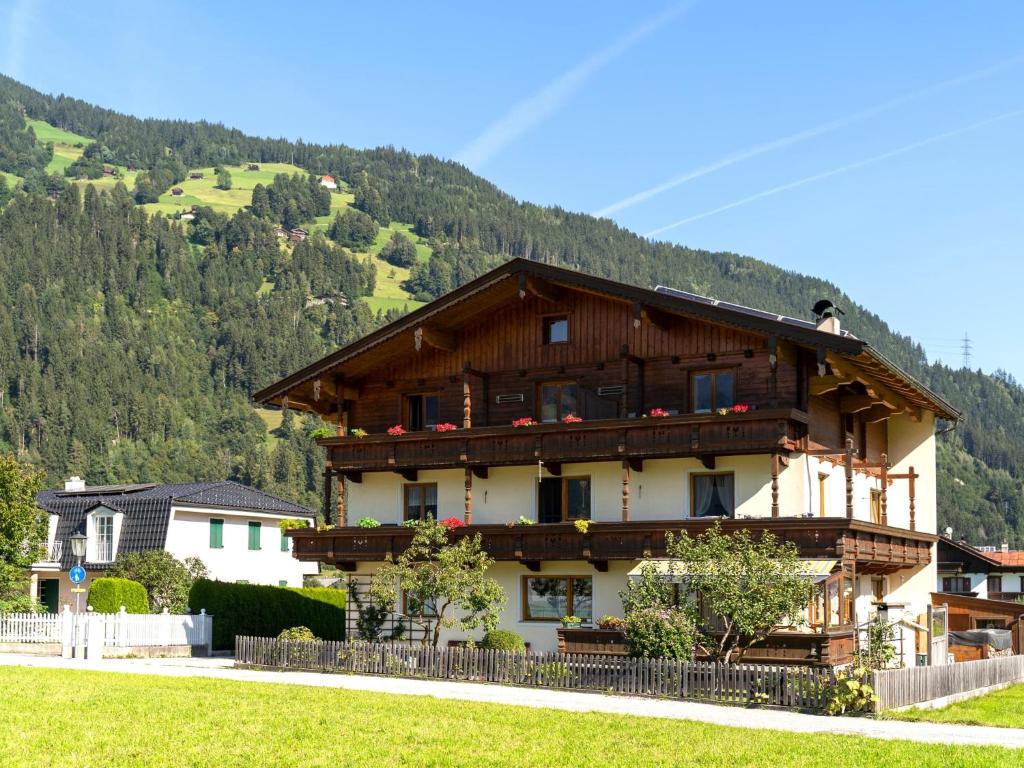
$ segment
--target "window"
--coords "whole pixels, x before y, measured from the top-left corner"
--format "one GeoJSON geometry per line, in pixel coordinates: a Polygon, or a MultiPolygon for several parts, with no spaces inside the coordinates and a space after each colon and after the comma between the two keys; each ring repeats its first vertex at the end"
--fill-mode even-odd
{"type": "Polygon", "coordinates": [[[878,524],[882,524],[881,497],[881,490],[875,489],[870,489],[870,510],[871,522],[878,524]]]}
{"type": "Polygon", "coordinates": [[[818,478],[819,510],[819,517],[825,517],[827,512],[827,499],[828,495],[827,490],[829,475],[825,473],[819,473],[818,478]]]}
{"type": "Polygon", "coordinates": [[[439,421],[439,397],[436,393],[411,394],[405,397],[405,425],[411,431],[422,431],[432,429],[439,421]]]}
{"type": "Polygon", "coordinates": [[[209,542],[209,548],[214,549],[223,548],[223,535],[224,519],[210,519],[209,542]]]}
{"type": "Polygon", "coordinates": [[[416,484],[405,484],[404,489],[404,520],[410,520],[437,519],[437,485],[433,483],[420,483],[416,484]]]}
{"type": "Polygon", "coordinates": [[[94,526],[96,541],[95,554],[96,552],[95,562],[113,562],[113,530],[114,520],[113,515],[103,515],[97,515],[94,519],[94,526]]]}
{"type": "Polygon", "coordinates": [[[248,522],[248,549],[252,551],[259,550],[261,549],[261,528],[262,526],[260,522],[248,522]]]}
{"type": "Polygon", "coordinates": [[[539,488],[538,521],[542,523],[555,523],[575,519],[591,519],[591,481],[589,477],[571,477],[557,478],[544,478],[540,481],[539,488]]]}
{"type": "Polygon", "coordinates": [[[734,476],[731,472],[721,474],[699,474],[691,475],[691,517],[732,517],[735,511],[734,490],[734,476]]]}
{"type": "Polygon", "coordinates": [[[942,582],[942,591],[948,593],[971,593],[971,589],[969,577],[943,577],[942,582]]]}
{"type": "Polygon", "coordinates": [[[993,593],[998,593],[1002,592],[1002,579],[1001,575],[991,575],[987,577],[987,589],[990,599],[993,593]]]}
{"type": "Polygon", "coordinates": [[[578,414],[578,391],[576,382],[552,382],[541,384],[539,388],[540,421],[544,423],[553,423],[559,421],[569,414],[578,414]]]}
{"type": "Polygon", "coordinates": [[[543,337],[545,345],[554,344],[567,343],[569,339],[569,324],[566,316],[543,317],[543,337]]]}
{"type": "Polygon", "coordinates": [[[523,620],[528,621],[558,621],[564,616],[572,615],[582,618],[586,624],[593,620],[593,594],[592,577],[559,576],[557,577],[523,577],[523,620]]]}
{"type": "Polygon", "coordinates": [[[721,408],[731,408],[735,403],[734,394],[735,374],[731,371],[712,371],[693,374],[691,379],[692,409],[693,413],[708,413],[721,408]]]}
{"type": "Polygon", "coordinates": [[[403,590],[402,593],[402,613],[406,615],[415,616],[423,615],[425,617],[431,617],[436,618],[438,615],[435,598],[428,598],[422,601],[422,607],[420,598],[415,595],[403,590]]]}
{"type": "Polygon", "coordinates": [[[283,552],[289,552],[289,541],[284,531],[281,531],[280,536],[280,550],[283,552]]]}

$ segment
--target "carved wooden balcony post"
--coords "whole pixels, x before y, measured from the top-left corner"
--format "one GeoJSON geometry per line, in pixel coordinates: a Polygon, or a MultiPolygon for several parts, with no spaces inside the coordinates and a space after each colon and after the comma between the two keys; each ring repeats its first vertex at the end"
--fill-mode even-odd
{"type": "Polygon", "coordinates": [[[853,462],[853,440],[848,437],[846,441],[845,460],[846,500],[846,517],[852,519],[854,516],[854,485],[853,462]]]}
{"type": "Polygon", "coordinates": [[[330,468],[326,468],[324,472],[323,501],[323,516],[325,525],[329,525],[331,518],[331,511],[332,472],[330,468]]]}
{"type": "Polygon", "coordinates": [[[917,476],[913,466],[910,466],[908,480],[909,504],[909,528],[911,531],[916,530],[916,522],[915,518],[916,512],[915,487],[915,480],[917,476]]]}
{"type": "Polygon", "coordinates": [[[630,519],[630,466],[628,460],[622,460],[622,521],[627,523],[630,519]]]}
{"type": "Polygon", "coordinates": [[[887,525],[887,498],[888,476],[888,458],[886,453],[882,453],[880,457],[880,480],[881,484],[880,503],[881,521],[882,525],[887,525]]]}
{"type": "Polygon", "coordinates": [[[780,455],[774,452],[771,457],[771,516],[774,518],[780,517],[779,492],[780,455]]]}
{"type": "Polygon", "coordinates": [[[470,363],[466,361],[463,368],[463,429],[472,429],[472,403],[470,377],[470,363]]]}
{"type": "Polygon", "coordinates": [[[472,489],[473,473],[471,467],[467,466],[465,469],[465,476],[464,485],[465,489],[464,506],[464,522],[468,525],[472,525],[472,489]]]}

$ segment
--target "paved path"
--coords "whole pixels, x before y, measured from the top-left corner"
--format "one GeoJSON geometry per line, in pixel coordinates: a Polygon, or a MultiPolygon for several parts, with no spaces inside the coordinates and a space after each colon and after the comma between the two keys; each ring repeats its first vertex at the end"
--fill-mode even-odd
{"type": "Polygon", "coordinates": [[[1024,730],[1006,728],[879,720],[864,718],[836,718],[778,710],[749,709],[691,702],[482,684],[366,676],[234,669],[232,660],[227,658],[126,660],[106,659],[95,662],[17,655],[0,655],[0,666],[28,666],[184,677],[202,677],[228,680],[301,685],[461,700],[582,712],[599,712],[697,721],[719,725],[809,733],[839,734],[930,743],[985,745],[1024,748],[1024,730]]]}

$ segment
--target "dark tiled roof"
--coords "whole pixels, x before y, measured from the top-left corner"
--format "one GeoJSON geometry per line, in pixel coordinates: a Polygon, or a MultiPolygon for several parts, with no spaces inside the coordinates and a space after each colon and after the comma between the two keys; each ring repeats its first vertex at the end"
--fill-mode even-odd
{"type": "MultiPolygon", "coordinates": [[[[35,498],[40,508],[59,515],[56,539],[64,542],[75,532],[85,533],[85,522],[88,512],[101,504],[124,514],[118,545],[118,553],[163,549],[172,505],[186,505],[257,511],[306,517],[314,517],[311,510],[262,491],[231,481],[157,485],[145,484],[88,487],[81,491],[43,490],[35,498]]],[[[65,547],[61,565],[66,569],[74,563],[69,547],[65,547]]]]}

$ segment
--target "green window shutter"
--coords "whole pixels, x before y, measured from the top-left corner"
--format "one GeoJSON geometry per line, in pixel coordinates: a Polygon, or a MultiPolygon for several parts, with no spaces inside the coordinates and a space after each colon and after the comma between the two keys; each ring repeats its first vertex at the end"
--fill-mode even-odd
{"type": "Polygon", "coordinates": [[[288,552],[289,548],[288,539],[282,530],[280,541],[280,548],[282,552],[288,552]]]}
{"type": "Polygon", "coordinates": [[[224,521],[221,519],[210,519],[210,533],[209,544],[210,548],[223,548],[223,529],[224,521]]]}
{"type": "Polygon", "coordinates": [[[248,550],[257,550],[261,549],[261,522],[248,522],[248,529],[249,534],[248,543],[248,550]]]}

